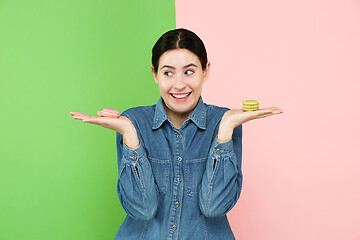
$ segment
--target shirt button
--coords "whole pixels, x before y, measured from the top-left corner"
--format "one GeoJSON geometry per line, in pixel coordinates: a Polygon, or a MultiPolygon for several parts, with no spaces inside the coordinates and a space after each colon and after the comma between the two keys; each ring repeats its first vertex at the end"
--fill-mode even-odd
{"type": "Polygon", "coordinates": [[[173,225],[172,228],[175,232],[176,229],[176,225],[173,225]]]}
{"type": "Polygon", "coordinates": [[[181,135],[177,135],[177,138],[180,140],[181,139],[181,135]]]}
{"type": "Polygon", "coordinates": [[[183,180],[180,178],[178,178],[177,181],[180,182],[183,180]]]}
{"type": "Polygon", "coordinates": [[[221,150],[220,149],[216,149],[216,153],[219,153],[217,154],[221,153],[221,150]]]}
{"type": "Polygon", "coordinates": [[[181,162],[182,160],[182,158],[180,157],[178,157],[178,161],[181,162]]]}
{"type": "Polygon", "coordinates": [[[132,159],[135,160],[138,158],[135,156],[133,156],[132,159]]]}
{"type": "Polygon", "coordinates": [[[179,207],[180,203],[179,205],[179,202],[175,202],[175,207],[179,207]]]}

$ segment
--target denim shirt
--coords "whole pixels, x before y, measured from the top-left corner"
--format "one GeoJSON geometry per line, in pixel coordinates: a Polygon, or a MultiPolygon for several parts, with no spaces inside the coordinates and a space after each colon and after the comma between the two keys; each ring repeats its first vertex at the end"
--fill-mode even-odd
{"type": "Polygon", "coordinates": [[[216,138],[220,122],[225,112],[229,109],[203,103],[201,96],[197,106],[180,128],[176,129],[170,121],[165,111],[161,97],[156,105],[136,107],[126,110],[121,114],[131,120],[136,129],[140,143],[138,148],[131,150],[123,142],[122,134],[116,132],[116,139],[119,177],[117,184],[117,191],[121,204],[127,214],[114,239],[137,240],[161,240],[184,239],[199,240],[205,239],[214,240],[223,240],[235,239],[229,224],[226,214],[236,203],[240,195],[242,183],[241,161],[242,157],[242,125],[235,128],[232,139],[224,143],[219,143],[216,138]]]}

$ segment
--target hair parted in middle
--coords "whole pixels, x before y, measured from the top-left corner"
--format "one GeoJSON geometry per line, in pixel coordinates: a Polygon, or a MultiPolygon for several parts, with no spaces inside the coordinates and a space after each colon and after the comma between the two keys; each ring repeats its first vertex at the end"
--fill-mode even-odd
{"type": "Polygon", "coordinates": [[[194,53],[199,59],[201,63],[203,71],[206,69],[207,59],[207,54],[205,46],[202,40],[193,32],[189,30],[182,28],[171,30],[163,34],[157,41],[154,46],[152,50],[152,64],[154,68],[155,73],[157,73],[158,69],[159,60],[162,54],[169,50],[178,49],[186,49],[194,53]]]}

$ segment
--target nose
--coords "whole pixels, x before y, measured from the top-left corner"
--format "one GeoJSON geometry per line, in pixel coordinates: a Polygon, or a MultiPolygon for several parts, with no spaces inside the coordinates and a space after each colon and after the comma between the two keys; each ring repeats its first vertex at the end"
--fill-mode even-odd
{"type": "Polygon", "coordinates": [[[175,79],[175,81],[174,88],[179,91],[180,90],[185,89],[186,87],[186,82],[183,76],[177,76],[175,79]]]}

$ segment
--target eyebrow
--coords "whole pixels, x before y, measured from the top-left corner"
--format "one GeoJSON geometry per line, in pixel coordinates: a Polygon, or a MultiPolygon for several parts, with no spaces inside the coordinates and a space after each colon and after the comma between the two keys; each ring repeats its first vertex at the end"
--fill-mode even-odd
{"type": "MultiPolygon", "coordinates": [[[[165,65],[160,68],[162,69],[166,67],[171,69],[175,69],[175,67],[167,65],[165,65]]],[[[197,67],[195,64],[191,63],[183,67],[183,69],[191,66],[197,67]]]]}

